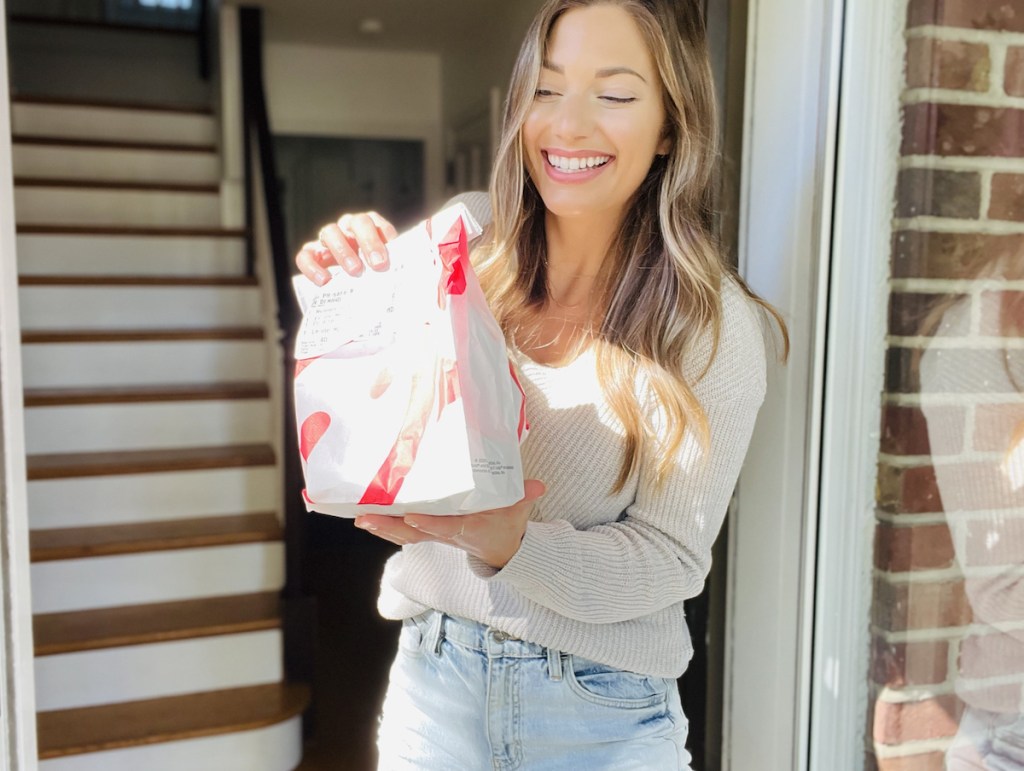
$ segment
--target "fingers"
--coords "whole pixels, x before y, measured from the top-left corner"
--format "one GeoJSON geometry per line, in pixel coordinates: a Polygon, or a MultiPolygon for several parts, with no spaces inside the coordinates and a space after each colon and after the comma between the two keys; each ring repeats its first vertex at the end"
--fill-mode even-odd
{"type": "Polygon", "coordinates": [[[429,536],[410,527],[399,517],[383,515],[363,515],[355,518],[355,526],[367,531],[380,538],[402,546],[411,543],[416,543],[433,539],[429,536]]]}
{"type": "Polygon", "coordinates": [[[416,531],[433,539],[437,539],[453,543],[457,543],[462,539],[472,536],[473,515],[455,516],[436,516],[411,514],[404,517],[404,523],[416,531]]]}
{"type": "Polygon", "coordinates": [[[300,272],[320,287],[330,280],[330,275],[326,269],[329,265],[339,265],[352,276],[361,275],[367,265],[376,270],[382,271],[390,267],[385,243],[399,235],[391,223],[376,212],[372,212],[343,215],[337,222],[326,225],[318,233],[318,241],[306,243],[296,256],[295,261],[300,272]]]}
{"type": "Polygon", "coordinates": [[[359,256],[374,270],[382,271],[388,268],[387,250],[384,244],[384,239],[390,237],[378,227],[385,226],[393,233],[394,229],[389,223],[373,211],[365,214],[349,215],[343,215],[338,221],[337,226],[343,234],[356,243],[359,256]]]}
{"type": "Polygon", "coordinates": [[[542,497],[546,492],[546,485],[538,479],[528,479],[524,481],[524,497],[521,502],[526,502],[536,500],[542,497]]]}
{"type": "Polygon", "coordinates": [[[296,265],[302,274],[319,286],[322,286],[331,278],[325,267],[336,263],[332,254],[320,242],[309,242],[304,245],[295,258],[296,265]]]}

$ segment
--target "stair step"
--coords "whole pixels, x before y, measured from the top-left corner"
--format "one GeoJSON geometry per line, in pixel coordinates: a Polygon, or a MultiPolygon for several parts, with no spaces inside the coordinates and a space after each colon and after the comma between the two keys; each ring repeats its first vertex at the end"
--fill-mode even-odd
{"type": "Polygon", "coordinates": [[[108,233],[70,233],[57,231],[52,233],[21,233],[17,238],[18,271],[22,276],[74,274],[82,275],[123,276],[236,276],[244,273],[246,263],[244,233],[240,231],[224,231],[217,235],[195,235],[172,233],[160,235],[108,233]]]}
{"type": "Polygon", "coordinates": [[[228,329],[165,330],[54,330],[23,333],[22,361],[24,387],[88,387],[118,385],[145,385],[223,381],[231,379],[258,380],[266,377],[271,348],[259,328],[232,328],[228,329]]]}
{"type": "Polygon", "coordinates": [[[19,223],[16,227],[17,235],[47,235],[86,236],[90,235],[160,237],[244,238],[247,234],[246,230],[241,228],[201,227],[182,226],[178,227],[76,223],[72,224],[37,223],[19,223]]]}
{"type": "Polygon", "coordinates": [[[168,473],[137,474],[124,476],[77,477],[33,481],[28,486],[28,504],[33,528],[60,528],[134,523],[196,517],[200,514],[211,516],[227,516],[240,512],[261,511],[281,499],[281,480],[277,466],[241,467],[168,473]]]}
{"type": "Polygon", "coordinates": [[[87,558],[91,557],[280,540],[282,531],[276,515],[271,512],[215,517],[208,517],[117,525],[36,530],[30,532],[30,553],[32,563],[58,560],[87,558]]]}
{"type": "Polygon", "coordinates": [[[103,275],[28,275],[19,277],[19,286],[163,286],[186,287],[254,287],[259,285],[257,277],[231,276],[120,275],[115,276],[103,275]]]}
{"type": "Polygon", "coordinates": [[[281,624],[281,602],[277,592],[258,593],[173,602],[35,615],[33,622],[35,656],[43,656],[90,650],[279,628],[281,624]]]}
{"type": "Polygon", "coordinates": [[[28,145],[90,149],[153,151],[173,153],[202,153],[217,154],[217,147],[213,144],[196,144],[168,142],[152,142],[125,140],[114,140],[95,138],[86,139],[70,137],[17,134],[11,136],[14,148],[28,145]]]}
{"type": "Polygon", "coordinates": [[[204,183],[161,182],[121,180],[62,178],[17,176],[13,179],[15,187],[28,188],[36,187],[49,188],[69,188],[89,190],[104,190],[162,192],[186,192],[215,194],[219,193],[219,185],[204,183]]]}
{"type": "Polygon", "coordinates": [[[125,142],[47,138],[45,142],[29,139],[12,144],[12,158],[16,184],[21,180],[59,180],[84,183],[146,182],[154,184],[220,186],[220,158],[207,146],[125,142]]]}
{"type": "Polygon", "coordinates": [[[264,336],[263,330],[257,326],[186,329],[130,329],[118,330],[106,329],[84,330],[22,330],[22,344],[137,342],[211,340],[262,340],[264,336]]]}
{"type": "Polygon", "coordinates": [[[116,31],[191,38],[195,37],[197,33],[194,29],[151,26],[94,19],[72,18],[61,16],[50,16],[38,14],[25,14],[20,13],[8,15],[8,23],[38,25],[49,27],[71,27],[77,29],[94,29],[104,31],[116,31]]]}
{"type": "Polygon", "coordinates": [[[90,753],[253,730],[283,722],[302,713],[308,705],[309,693],[305,686],[282,683],[125,703],[38,713],[39,758],[43,760],[82,753],[90,753]]]}
{"type": "Polygon", "coordinates": [[[264,399],[269,398],[269,387],[263,382],[225,382],[219,383],[185,384],[165,384],[146,386],[122,386],[67,388],[27,388],[24,395],[24,406],[28,408],[54,406],[164,402],[264,399]]]}
{"type": "Polygon", "coordinates": [[[181,113],[214,116],[214,109],[208,105],[181,104],[154,102],[144,102],[101,99],[82,99],[70,97],[60,97],[23,94],[16,94],[11,97],[11,105],[39,105],[59,107],[82,107],[150,112],[160,112],[181,113]]]}
{"type": "Polygon", "coordinates": [[[85,139],[122,140],[161,143],[217,144],[219,129],[211,108],[168,104],[148,104],[103,100],[68,99],[24,96],[13,97],[11,107],[12,133],[85,139]]]}
{"type": "Polygon", "coordinates": [[[218,190],[164,189],[140,189],[136,188],[65,185],[20,185],[14,188],[16,221],[20,223],[51,224],[101,224],[135,226],[187,227],[196,225],[215,228],[220,222],[222,215],[218,190]]]}
{"type": "Polygon", "coordinates": [[[28,480],[36,480],[92,476],[138,474],[220,468],[273,465],[275,461],[273,447],[264,444],[218,447],[203,447],[145,451],[42,454],[27,456],[28,480]]]}

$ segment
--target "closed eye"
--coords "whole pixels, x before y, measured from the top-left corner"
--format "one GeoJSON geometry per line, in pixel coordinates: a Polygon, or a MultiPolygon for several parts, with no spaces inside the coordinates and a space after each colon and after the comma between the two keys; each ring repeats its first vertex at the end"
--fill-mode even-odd
{"type": "Polygon", "coordinates": [[[540,98],[544,98],[556,96],[559,94],[549,89],[537,89],[535,92],[535,97],[540,98]]]}
{"type": "Polygon", "coordinates": [[[600,99],[616,104],[626,104],[631,103],[636,101],[636,97],[618,97],[605,95],[600,97],[600,99]]]}

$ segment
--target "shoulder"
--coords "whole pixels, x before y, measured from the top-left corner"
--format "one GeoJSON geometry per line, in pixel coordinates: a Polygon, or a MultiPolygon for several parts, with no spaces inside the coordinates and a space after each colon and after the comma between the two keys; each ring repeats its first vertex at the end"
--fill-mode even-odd
{"type": "Polygon", "coordinates": [[[714,347],[712,330],[706,330],[696,347],[698,354],[691,369],[691,376],[697,376],[707,365],[707,372],[693,386],[699,399],[728,400],[744,397],[762,401],[765,393],[767,365],[764,311],[745,291],[735,278],[728,274],[722,277],[721,293],[721,314],[717,348],[714,347]],[[714,357],[708,367],[707,362],[712,353],[714,357]]]}

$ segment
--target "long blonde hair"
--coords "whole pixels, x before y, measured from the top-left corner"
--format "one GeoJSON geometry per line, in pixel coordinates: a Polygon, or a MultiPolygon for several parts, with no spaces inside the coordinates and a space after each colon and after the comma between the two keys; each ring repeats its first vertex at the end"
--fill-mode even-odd
{"type": "Polygon", "coordinates": [[[721,295],[723,275],[732,274],[747,294],[777,320],[788,352],[788,336],[781,315],[748,288],[723,259],[713,231],[713,175],[718,158],[717,111],[702,14],[696,0],[549,0],[536,16],[521,49],[513,71],[490,191],[494,219],[489,237],[473,257],[496,319],[514,346],[519,332],[537,318],[548,302],[545,207],[526,170],[521,131],[533,103],[548,40],[555,23],[566,11],[598,4],[613,4],[628,11],[645,38],[660,75],[670,152],[657,158],[634,196],[611,247],[596,293],[603,315],[594,340],[601,388],[625,431],[624,459],[613,489],[620,492],[635,470],[645,443],[654,442],[662,454],[657,476],[663,482],[689,427],[706,447],[710,440],[707,419],[690,383],[683,377],[684,363],[699,337],[710,329],[713,353],[696,380],[702,378],[717,351],[722,313],[721,295]],[[658,436],[652,415],[635,393],[638,373],[645,376],[663,416],[664,435],[658,436]]]}

